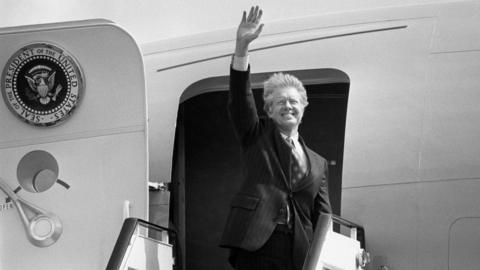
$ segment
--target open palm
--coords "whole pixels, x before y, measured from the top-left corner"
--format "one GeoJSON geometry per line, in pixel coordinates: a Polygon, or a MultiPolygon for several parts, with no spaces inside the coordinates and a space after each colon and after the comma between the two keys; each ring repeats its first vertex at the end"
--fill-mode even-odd
{"type": "Polygon", "coordinates": [[[262,30],[263,24],[259,23],[262,16],[262,10],[257,7],[252,7],[247,18],[246,12],[243,12],[242,19],[237,31],[237,42],[247,45],[252,41],[258,37],[262,30]]]}

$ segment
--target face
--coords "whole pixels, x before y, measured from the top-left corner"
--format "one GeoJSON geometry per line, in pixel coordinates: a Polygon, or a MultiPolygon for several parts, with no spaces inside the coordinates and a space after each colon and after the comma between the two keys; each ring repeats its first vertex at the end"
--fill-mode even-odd
{"type": "Polygon", "coordinates": [[[293,130],[297,130],[303,116],[304,111],[305,107],[301,101],[301,97],[299,93],[295,88],[291,87],[284,88],[278,89],[272,94],[272,103],[270,107],[267,112],[269,117],[273,119],[273,120],[282,131],[289,133],[293,131],[293,130]]]}

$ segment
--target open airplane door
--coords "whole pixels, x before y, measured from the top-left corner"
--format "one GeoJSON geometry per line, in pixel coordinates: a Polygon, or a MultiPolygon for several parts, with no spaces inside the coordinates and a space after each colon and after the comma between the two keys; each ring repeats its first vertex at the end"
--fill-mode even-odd
{"type": "Polygon", "coordinates": [[[0,29],[0,61],[2,102],[0,102],[0,189],[0,250],[0,269],[105,269],[124,219],[130,215],[147,220],[148,192],[147,188],[148,168],[146,94],[143,60],[138,46],[130,35],[110,21],[102,20],[83,21],[8,28],[0,29]]]}

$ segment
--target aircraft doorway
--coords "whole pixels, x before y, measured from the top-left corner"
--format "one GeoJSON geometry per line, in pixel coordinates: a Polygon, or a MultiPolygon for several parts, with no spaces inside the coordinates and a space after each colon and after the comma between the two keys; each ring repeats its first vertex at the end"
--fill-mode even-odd
{"type": "MultiPolygon", "coordinates": [[[[194,84],[186,90],[186,96],[179,106],[175,143],[171,210],[170,217],[174,227],[178,231],[181,256],[178,261],[183,266],[178,269],[195,270],[212,270],[229,269],[227,260],[228,250],[218,247],[228,213],[231,199],[240,186],[242,171],[240,155],[241,151],[227,114],[228,86],[228,77],[219,77],[200,81],[194,84]]],[[[309,99],[309,105],[306,110],[300,132],[309,147],[330,161],[329,172],[329,186],[330,198],[334,214],[340,215],[341,199],[343,152],[349,81],[345,73],[330,68],[320,70],[296,71],[286,71],[295,75],[305,83],[309,99]]],[[[252,85],[257,104],[258,112],[263,114],[263,105],[261,84],[271,73],[251,74],[252,85]]]]}

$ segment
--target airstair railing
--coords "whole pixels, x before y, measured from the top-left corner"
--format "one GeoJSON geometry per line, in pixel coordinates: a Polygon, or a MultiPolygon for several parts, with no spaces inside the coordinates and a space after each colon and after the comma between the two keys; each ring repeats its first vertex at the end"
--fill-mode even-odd
{"type": "Polygon", "coordinates": [[[365,251],[365,231],[362,226],[338,216],[329,214],[322,214],[318,219],[312,242],[302,270],[321,270],[325,269],[352,270],[363,270],[370,261],[370,257],[369,253],[365,251]],[[332,228],[334,223],[342,226],[339,231],[343,233],[334,232],[332,228]],[[348,230],[346,233],[345,228],[348,230]]]}

